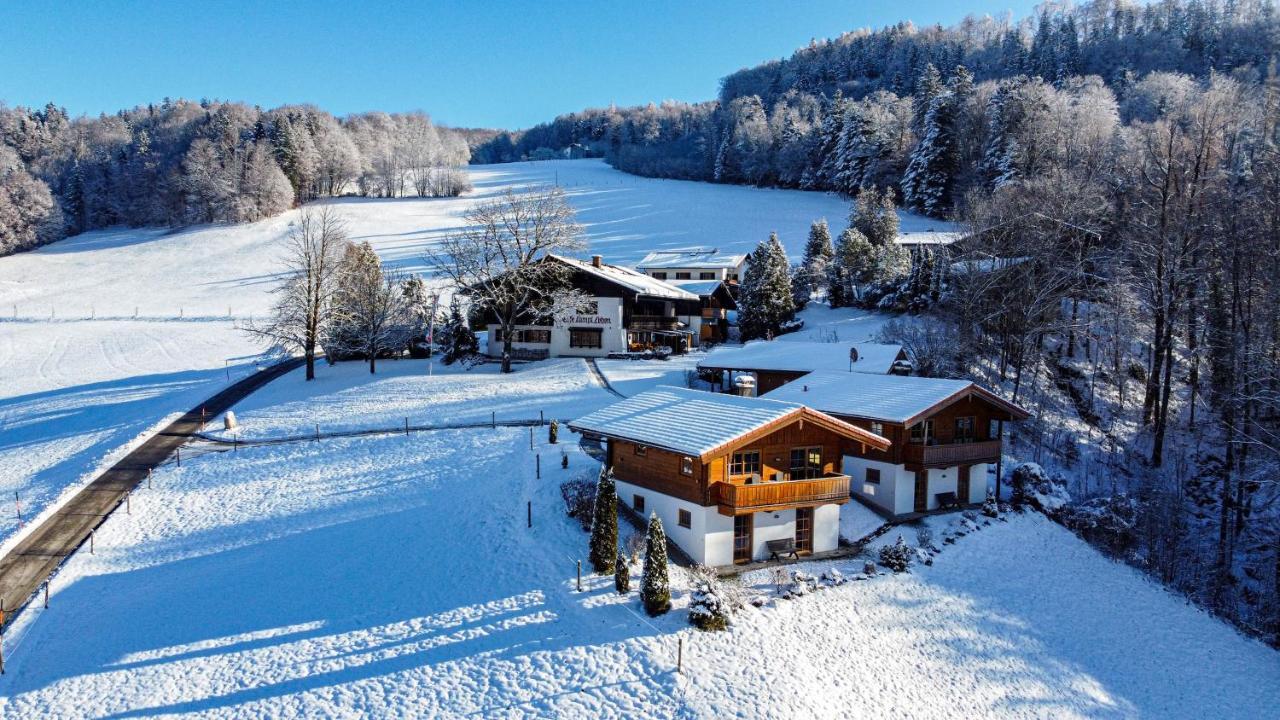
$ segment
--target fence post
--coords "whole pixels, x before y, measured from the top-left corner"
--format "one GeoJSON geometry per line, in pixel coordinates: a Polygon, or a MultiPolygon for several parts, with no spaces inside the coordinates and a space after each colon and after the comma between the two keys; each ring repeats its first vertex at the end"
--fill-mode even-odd
{"type": "Polygon", "coordinates": [[[529,439],[530,449],[533,450],[534,448],[534,428],[530,425],[529,432],[529,439]]]}
{"type": "Polygon", "coordinates": [[[491,428],[496,429],[496,411],[492,412],[491,413],[491,428]]]}
{"type": "Polygon", "coordinates": [[[536,461],[536,479],[540,479],[540,454],[535,455],[536,461]]]}
{"type": "Polygon", "coordinates": [[[147,489],[151,490],[152,486],[152,469],[148,467],[147,474],[147,489]]]}
{"type": "MultiPolygon", "coordinates": [[[[577,562],[577,591],[580,592],[582,591],[581,575],[581,568],[582,564],[580,558],[577,562]]],[[[46,588],[47,590],[47,583],[46,588]]],[[[47,608],[47,601],[46,606],[47,608]]]]}
{"type": "Polygon", "coordinates": [[[176,451],[176,463],[179,468],[181,465],[181,448],[179,447],[176,451]]]}
{"type": "Polygon", "coordinates": [[[14,494],[15,498],[15,505],[18,522],[20,529],[24,524],[22,516],[19,495],[18,491],[15,490],[14,494]]]}
{"type": "Polygon", "coordinates": [[[683,637],[678,639],[677,673],[683,672],[682,671],[683,641],[683,637]]]}
{"type": "Polygon", "coordinates": [[[95,547],[96,529],[91,529],[90,534],[90,553],[91,555],[95,553],[95,547]]]}
{"type": "Polygon", "coordinates": [[[320,432],[318,422],[315,426],[315,441],[319,442],[320,438],[320,432]]]}
{"type": "Polygon", "coordinates": [[[544,414],[542,410],[540,410],[539,413],[539,424],[540,426],[544,424],[545,424],[544,414]]]}
{"type": "Polygon", "coordinates": [[[407,416],[405,419],[405,435],[408,436],[409,434],[409,420],[407,416]]]}
{"type": "Polygon", "coordinates": [[[48,609],[49,605],[49,582],[47,579],[44,584],[43,601],[43,605],[44,609],[48,609]]]}
{"type": "Polygon", "coordinates": [[[532,519],[531,500],[527,502],[527,527],[532,528],[532,519]]]}

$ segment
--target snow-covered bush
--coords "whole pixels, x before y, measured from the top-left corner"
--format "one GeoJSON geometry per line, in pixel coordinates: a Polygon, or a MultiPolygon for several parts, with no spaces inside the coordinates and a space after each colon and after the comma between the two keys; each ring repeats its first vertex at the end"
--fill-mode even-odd
{"type": "Polygon", "coordinates": [[[999,506],[993,493],[988,492],[981,509],[982,514],[991,518],[999,517],[999,506]]]}
{"type": "Polygon", "coordinates": [[[783,596],[788,599],[805,596],[817,590],[819,586],[817,577],[801,570],[792,570],[790,577],[790,581],[783,596]]]}
{"type": "Polygon", "coordinates": [[[819,579],[822,584],[828,586],[838,586],[844,584],[849,580],[836,568],[829,568],[820,575],[819,579]]]}
{"type": "Polygon", "coordinates": [[[621,547],[619,547],[616,554],[614,575],[615,589],[618,594],[627,594],[630,590],[630,579],[629,575],[630,571],[627,557],[621,547]]]}
{"type": "Polygon", "coordinates": [[[592,514],[595,502],[596,483],[595,479],[579,478],[561,483],[560,489],[566,508],[567,515],[578,520],[584,532],[591,530],[592,514]]]}
{"type": "Polygon", "coordinates": [[[1071,502],[1065,479],[1060,476],[1051,477],[1038,463],[1028,462],[1018,466],[1011,472],[1009,482],[1014,506],[1023,505],[1034,507],[1047,515],[1052,515],[1071,502]]]}
{"type": "Polygon", "coordinates": [[[558,439],[559,425],[558,421],[553,419],[548,426],[548,440],[549,444],[558,444],[558,439]]]}
{"type": "Polygon", "coordinates": [[[879,552],[879,564],[897,573],[906,572],[915,554],[914,549],[907,545],[900,535],[894,544],[882,546],[879,552]]]}
{"type": "Polygon", "coordinates": [[[1057,516],[1058,521],[1091,543],[1117,556],[1122,557],[1129,555],[1138,544],[1137,528],[1139,505],[1138,498],[1122,493],[1115,496],[1097,498],[1075,505],[1069,505],[1062,508],[1057,516]]]}
{"type": "Polygon", "coordinates": [[[739,609],[739,605],[724,583],[719,580],[718,575],[713,568],[699,566],[693,569],[692,589],[689,616],[690,623],[699,629],[709,631],[726,629],[731,615],[739,609]]]}

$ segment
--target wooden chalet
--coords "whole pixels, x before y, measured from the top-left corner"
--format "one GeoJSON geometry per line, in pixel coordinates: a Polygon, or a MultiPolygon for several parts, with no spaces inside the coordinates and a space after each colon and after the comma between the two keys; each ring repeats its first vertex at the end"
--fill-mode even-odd
{"type": "Polygon", "coordinates": [[[853,477],[852,491],[896,516],[936,509],[950,499],[948,492],[961,504],[980,503],[986,498],[988,466],[1000,462],[1004,422],[1027,419],[1027,411],[971,381],[817,371],[768,393],[766,398],[805,404],[891,441],[888,449],[850,443],[846,448],[846,468],[853,477]]]}
{"type": "Polygon", "coordinates": [[[670,538],[697,562],[713,566],[767,559],[780,542],[802,553],[832,551],[838,546],[839,506],[850,500],[850,478],[843,471],[844,454],[851,445],[867,452],[890,452],[889,440],[811,408],[793,403],[661,386],[568,423],[571,430],[607,439],[607,464],[614,472],[621,504],[642,515],[658,514],[670,538]]]}
{"type": "Polygon", "coordinates": [[[739,347],[720,347],[711,352],[696,366],[701,370],[718,371],[721,375],[721,387],[726,390],[733,389],[736,376],[750,375],[753,379],[756,393],[761,395],[815,371],[828,370],[862,373],[885,374],[903,368],[907,360],[906,352],[899,345],[862,342],[850,342],[754,341],[739,347]]]}

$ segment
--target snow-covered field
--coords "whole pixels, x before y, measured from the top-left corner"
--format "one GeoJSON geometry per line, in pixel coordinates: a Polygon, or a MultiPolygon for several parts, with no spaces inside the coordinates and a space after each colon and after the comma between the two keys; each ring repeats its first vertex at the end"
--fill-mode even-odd
{"type": "MultiPolygon", "coordinates": [[[[11,499],[17,491],[26,520],[47,511],[152,430],[222,388],[230,364],[233,378],[251,371],[260,346],[234,328],[234,321],[267,312],[280,267],[279,243],[297,214],[293,211],[252,225],[203,226],[179,230],[122,228],[87,233],[26,253],[0,259],[0,468],[0,551],[16,542],[17,515],[11,499]]],[[[832,195],[638,178],[615,171],[596,160],[527,163],[470,168],[476,191],[459,199],[336,199],[356,241],[369,240],[385,260],[406,271],[424,271],[424,252],[443,235],[459,227],[466,207],[509,188],[558,182],[570,196],[587,231],[592,249],[614,262],[634,262],[655,248],[707,244],[742,253],[776,229],[793,254],[800,252],[810,221],[823,215],[838,227],[847,213],[847,204],[832,195]]],[[[928,227],[933,221],[907,217],[904,228],[928,227]]]]}
{"type": "MultiPolygon", "coordinates": [[[[587,578],[585,593],[574,592],[574,562],[585,555],[586,537],[563,514],[557,483],[598,470],[566,431],[557,448],[522,427],[439,431],[246,448],[169,466],[133,498],[133,514],[116,514],[98,531],[96,555],[79,551],[53,580],[50,609],[31,607],[5,635],[7,674],[0,678],[0,718],[133,717],[189,713],[219,717],[511,716],[790,717],[1264,717],[1280,704],[1280,663],[1275,652],[1236,633],[1042,519],[1028,515],[961,537],[929,566],[746,609],[726,634],[689,631],[682,574],[676,573],[676,610],[656,621],[642,617],[635,595],[619,600],[606,579],[587,578]],[[673,672],[679,637],[685,639],[684,674],[673,672]],[[542,456],[543,478],[534,478],[534,452],[542,456]],[[534,528],[525,528],[526,502],[532,502],[534,528]]],[[[161,422],[253,369],[257,349],[229,320],[265,312],[290,214],[249,226],[95,232],[0,261],[0,497],[19,492],[29,520],[161,422]]],[[[826,195],[635,178],[614,172],[596,160],[472,168],[475,195],[453,200],[338,200],[357,240],[368,239],[388,262],[420,271],[424,249],[459,223],[468,204],[510,186],[557,181],[570,193],[596,250],[612,262],[633,262],[651,249],[706,244],[741,253],[775,229],[794,255],[816,216],[842,226],[846,204],[826,195]]],[[[523,364],[513,376],[417,361],[382,362],[375,377],[357,362],[320,367],[316,383],[287,375],[236,407],[246,438],[329,430],[536,417],[572,418],[613,401],[579,359],[523,364]]],[[[805,311],[805,329],[780,340],[861,340],[873,338],[886,316],[814,306],[805,311]]],[[[603,361],[599,369],[624,395],[683,380],[697,355],[662,362],[603,361]]],[[[878,518],[851,505],[841,531],[850,536],[874,529],[878,518]]],[[[14,514],[0,511],[0,543],[16,539],[14,514]]],[[[758,593],[769,593],[766,573],[743,578],[758,593]]],[[[856,557],[839,565],[849,575],[863,565],[856,557]]]]}
{"type": "MultiPolygon", "coordinates": [[[[587,537],[564,514],[556,485],[567,477],[593,476],[599,466],[578,452],[571,435],[554,448],[539,431],[533,451],[524,428],[497,428],[325,440],[207,455],[158,473],[153,488],[136,493],[132,515],[115,514],[98,533],[96,555],[76,554],[54,581],[50,608],[26,612],[7,637],[8,674],[0,679],[0,717],[137,717],[189,713],[212,717],[618,717],[848,717],[1260,717],[1280,702],[1280,668],[1274,652],[1194,609],[1036,515],[993,524],[945,546],[933,566],[831,588],[794,600],[773,599],[767,570],[741,580],[770,599],[763,608],[746,608],[729,632],[706,634],[688,629],[684,577],[677,571],[675,610],[658,620],[644,617],[635,594],[619,599],[609,578],[586,578],[587,592],[575,592],[575,561],[585,556],[587,537]],[[684,673],[674,673],[677,639],[685,641],[684,673]],[[534,452],[543,456],[542,480],[534,478],[534,452]],[[525,528],[526,502],[532,502],[534,528],[525,528]],[[560,452],[570,453],[569,470],[559,468],[560,452]]],[[[579,360],[526,365],[507,379],[503,394],[469,400],[476,411],[493,411],[556,387],[564,412],[578,412],[608,401],[579,360]]],[[[384,410],[341,400],[358,386],[358,364],[346,364],[308,410],[300,410],[310,387],[287,375],[270,389],[280,404],[241,410],[247,422],[305,414],[331,401],[354,420],[377,419],[384,410]]],[[[422,408],[463,373],[428,375],[404,362],[404,371],[366,382],[370,396],[417,398],[422,408]]],[[[837,565],[851,576],[864,562],[856,557],[837,565]]],[[[931,519],[937,544],[949,517],[931,519]]]]}

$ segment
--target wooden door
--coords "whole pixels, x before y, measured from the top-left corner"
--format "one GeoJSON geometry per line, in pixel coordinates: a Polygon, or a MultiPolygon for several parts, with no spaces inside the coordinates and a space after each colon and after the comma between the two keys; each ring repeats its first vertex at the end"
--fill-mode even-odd
{"type": "Polygon", "coordinates": [[[752,546],[753,514],[734,516],[734,563],[750,562],[752,558],[752,546]]]}
{"type": "Polygon", "coordinates": [[[962,504],[968,504],[970,495],[970,466],[966,465],[959,466],[957,497],[962,504]]]}
{"type": "Polygon", "coordinates": [[[915,512],[926,512],[928,503],[927,488],[928,470],[917,470],[915,473],[915,481],[914,508],[915,512]]]}
{"type": "Polygon", "coordinates": [[[814,508],[797,508],[795,522],[795,547],[798,552],[813,552],[813,534],[814,508]]]}

